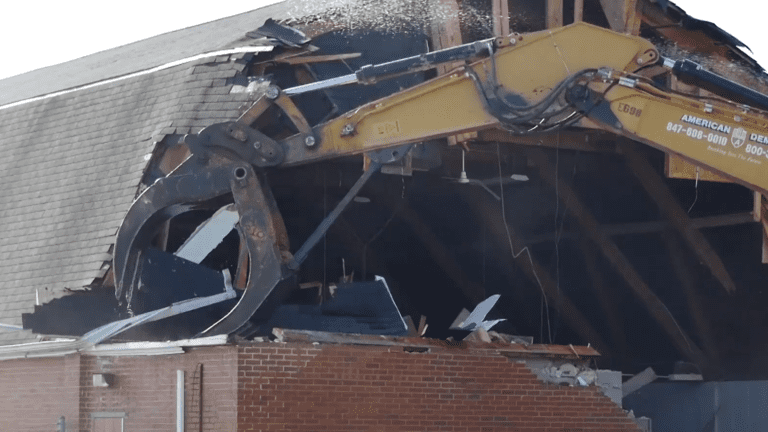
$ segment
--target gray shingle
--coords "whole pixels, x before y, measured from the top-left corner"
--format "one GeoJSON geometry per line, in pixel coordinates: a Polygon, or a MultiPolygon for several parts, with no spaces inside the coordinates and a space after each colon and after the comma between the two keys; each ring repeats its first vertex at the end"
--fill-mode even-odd
{"type": "MultiPolygon", "coordinates": [[[[0,149],[4,155],[0,163],[0,200],[3,204],[0,210],[0,323],[20,323],[22,313],[32,312],[36,290],[42,290],[48,295],[59,296],[67,289],[77,290],[104,276],[111,258],[108,252],[124,215],[137,191],[147,163],[145,156],[151,153],[163,133],[181,133],[192,126],[199,128],[221,121],[234,120],[246,95],[229,96],[224,77],[230,77],[245,66],[230,61],[194,66],[201,73],[190,73],[190,65],[179,66],[150,75],[145,75],[26,104],[0,110],[0,149]],[[210,87],[215,83],[224,87],[210,87]]],[[[0,332],[0,344],[17,343],[35,339],[29,332],[0,332]]]]}

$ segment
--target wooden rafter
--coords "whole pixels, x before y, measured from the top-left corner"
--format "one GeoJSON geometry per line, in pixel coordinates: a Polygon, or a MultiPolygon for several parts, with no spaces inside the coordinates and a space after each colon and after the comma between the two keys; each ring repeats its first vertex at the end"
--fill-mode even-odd
{"type": "MultiPolygon", "coordinates": [[[[450,12],[441,14],[441,19],[434,19],[431,26],[431,42],[433,50],[438,50],[448,48],[462,44],[462,37],[460,27],[459,17],[460,7],[456,0],[434,0],[439,7],[450,12]]],[[[462,62],[455,62],[446,64],[438,65],[436,69],[438,74],[441,75],[462,65],[462,62]]],[[[461,135],[454,135],[447,137],[448,144],[453,145],[467,140],[461,135]]]]}
{"type": "MultiPolygon", "coordinates": [[[[601,230],[610,236],[621,235],[631,235],[653,233],[658,233],[670,228],[671,224],[669,221],[651,221],[647,222],[640,222],[620,224],[608,224],[600,226],[601,230]]],[[[695,218],[691,218],[690,226],[695,229],[700,229],[743,224],[753,222],[753,218],[752,213],[745,212],[733,214],[695,218]]],[[[526,237],[524,240],[527,245],[536,244],[544,242],[550,242],[558,237],[562,239],[574,239],[582,235],[578,232],[565,231],[558,233],[553,232],[526,237]]]]}
{"type": "Polygon", "coordinates": [[[669,253],[671,264],[679,282],[688,304],[688,310],[693,324],[705,350],[714,363],[717,363],[719,357],[716,340],[700,298],[700,293],[693,284],[694,276],[689,266],[684,261],[685,252],[677,237],[674,233],[670,232],[669,235],[662,236],[665,244],[669,253]]]}
{"type": "Polygon", "coordinates": [[[639,35],[641,16],[637,9],[638,0],[600,0],[604,12],[608,20],[610,26],[612,30],[633,35],[639,35]]]}
{"type": "Polygon", "coordinates": [[[558,176],[555,169],[544,152],[539,150],[530,151],[530,157],[538,169],[542,179],[551,185],[557,187],[562,201],[567,204],[570,212],[577,220],[586,233],[598,247],[617,272],[622,276],[638,299],[643,303],[650,314],[663,329],[678,351],[692,361],[703,366],[708,365],[708,360],[704,354],[687,335],[664,304],[650,288],[616,244],[600,227],[596,219],[582,202],[571,185],[558,176]]]}
{"type": "Polygon", "coordinates": [[[583,16],[584,0],[574,0],[574,22],[582,22],[583,20],[583,16]]]}
{"type": "MultiPolygon", "coordinates": [[[[582,338],[583,343],[589,343],[596,347],[601,353],[605,354],[611,351],[609,347],[587,318],[576,306],[567,295],[558,289],[556,283],[545,268],[531,255],[530,260],[527,254],[522,253],[514,262],[523,272],[533,285],[539,286],[548,299],[550,305],[559,311],[570,328],[582,338]]],[[[525,247],[520,241],[515,229],[509,221],[506,226],[502,217],[500,208],[496,211],[490,211],[486,201],[480,200],[478,195],[470,192],[465,188],[462,193],[467,202],[472,205],[475,216],[487,226],[493,238],[501,248],[508,249],[510,241],[516,254],[525,247]]],[[[511,271],[511,266],[502,266],[507,272],[511,271]]],[[[509,279],[514,279],[514,275],[508,273],[509,279]]]]}
{"type": "Polygon", "coordinates": [[[563,26],[563,0],[546,0],[546,24],[548,29],[556,28],[563,26]]]}
{"type": "Polygon", "coordinates": [[[579,244],[586,270],[590,277],[591,281],[590,287],[595,295],[609,326],[612,340],[623,360],[628,355],[628,349],[621,311],[616,306],[614,301],[615,295],[611,292],[607,286],[604,278],[598,268],[594,248],[586,239],[582,237],[579,242],[579,244]]]}
{"type": "Polygon", "coordinates": [[[762,264],[768,264],[768,199],[759,192],[754,192],[754,200],[753,204],[754,206],[752,214],[755,222],[760,222],[762,229],[762,264]]]}
{"type": "Polygon", "coordinates": [[[510,25],[508,1],[506,0],[492,0],[493,28],[495,36],[507,36],[510,32],[510,25]]]}
{"type": "Polygon", "coordinates": [[[642,185],[650,197],[655,201],[661,212],[680,233],[699,258],[710,270],[713,275],[728,293],[736,292],[736,286],[720,257],[703,235],[696,229],[691,226],[691,220],[686,212],[677,201],[669,189],[644,156],[629,142],[628,146],[624,146],[626,159],[628,166],[642,185]]]}
{"type": "MultiPolygon", "coordinates": [[[[456,0],[434,0],[437,6],[448,13],[440,14],[440,19],[433,20],[431,27],[431,44],[433,50],[439,50],[463,44],[460,28],[459,17],[460,8],[456,0]]],[[[459,66],[462,62],[450,63],[452,64],[439,65],[437,68],[438,74],[443,74],[459,66]]]]}

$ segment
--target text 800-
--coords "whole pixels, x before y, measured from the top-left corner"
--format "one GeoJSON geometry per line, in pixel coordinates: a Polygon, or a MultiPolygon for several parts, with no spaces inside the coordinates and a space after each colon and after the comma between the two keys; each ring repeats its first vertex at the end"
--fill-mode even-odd
{"type": "Polygon", "coordinates": [[[713,133],[706,133],[702,130],[691,127],[684,127],[683,125],[669,122],[666,128],[669,131],[676,133],[685,133],[689,137],[699,140],[706,139],[708,142],[723,146],[727,144],[729,138],[713,133]]]}
{"type": "Polygon", "coordinates": [[[766,152],[766,150],[761,146],[757,145],[747,144],[745,149],[746,153],[758,156],[763,156],[766,152]]]}

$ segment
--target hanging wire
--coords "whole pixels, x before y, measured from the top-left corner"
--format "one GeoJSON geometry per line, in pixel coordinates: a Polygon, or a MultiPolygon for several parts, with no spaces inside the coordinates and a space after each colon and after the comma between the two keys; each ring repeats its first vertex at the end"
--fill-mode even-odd
{"type": "MultiPolygon", "coordinates": [[[[559,160],[560,152],[559,143],[560,133],[558,132],[556,136],[556,153],[555,166],[555,195],[556,209],[554,223],[555,221],[555,232],[556,236],[555,241],[555,279],[558,305],[561,301],[560,272],[560,253],[559,249],[560,241],[560,229],[565,219],[565,211],[562,218],[562,222],[558,224],[560,202],[559,185],[559,160]]],[[[555,334],[556,336],[558,326],[555,324],[555,334]]]]}
{"type": "Polygon", "coordinates": [[[697,201],[698,197],[698,193],[699,175],[699,167],[696,167],[695,191],[695,194],[694,199],[692,203],[687,212],[689,215],[697,201]]]}
{"type": "MultiPolygon", "coordinates": [[[[326,234],[323,234],[323,287],[327,287],[327,238],[326,234]]],[[[323,167],[322,171],[323,173],[323,213],[324,217],[327,216],[327,186],[326,167],[323,167]]]]}
{"type": "MultiPolygon", "coordinates": [[[[503,178],[501,166],[500,149],[499,143],[497,141],[496,145],[498,169],[499,171],[500,198],[502,218],[505,228],[510,249],[513,259],[517,259],[524,251],[527,255],[531,266],[531,268],[542,294],[543,303],[545,307],[547,327],[548,340],[551,345],[552,342],[552,333],[550,321],[548,301],[540,279],[536,271],[530,250],[527,246],[522,248],[519,252],[515,253],[508,222],[506,218],[503,184],[503,178]]],[[[543,339],[543,321],[541,325],[542,341],[543,339]]],[[[544,313],[541,314],[543,320],[544,313]]]]}

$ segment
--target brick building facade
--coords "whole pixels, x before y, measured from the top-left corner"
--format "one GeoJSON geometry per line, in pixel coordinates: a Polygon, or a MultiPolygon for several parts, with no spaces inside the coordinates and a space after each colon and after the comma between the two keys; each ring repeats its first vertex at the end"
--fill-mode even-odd
{"type": "Polygon", "coordinates": [[[0,431],[54,431],[60,418],[64,416],[67,431],[111,431],[123,424],[125,431],[175,431],[177,370],[185,372],[185,431],[275,431],[280,430],[377,431],[406,430],[429,431],[638,431],[636,424],[596,386],[576,387],[543,383],[525,362],[548,357],[541,354],[532,355],[519,350],[502,349],[496,344],[464,343],[452,347],[442,343],[416,349],[407,345],[369,346],[327,344],[262,342],[244,344],[186,348],[185,353],[149,356],[125,352],[120,355],[71,354],[49,358],[31,358],[0,361],[0,431]],[[105,374],[113,380],[108,387],[94,387],[93,374],[105,374]]]}

